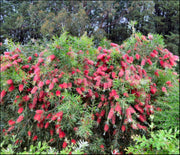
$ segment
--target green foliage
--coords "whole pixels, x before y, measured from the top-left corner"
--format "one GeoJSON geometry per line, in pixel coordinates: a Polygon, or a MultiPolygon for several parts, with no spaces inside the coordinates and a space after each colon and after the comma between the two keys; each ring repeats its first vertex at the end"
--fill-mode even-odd
{"type": "Polygon", "coordinates": [[[155,114],[155,124],[158,129],[169,130],[169,129],[173,129],[177,128],[179,131],[179,121],[180,123],[179,117],[180,119],[179,112],[179,86],[178,81],[175,76],[169,74],[169,76],[166,76],[163,78],[168,77],[169,82],[170,81],[172,81],[172,86],[167,93],[166,97],[160,97],[156,102],[157,106],[161,109],[160,111],[156,111],[155,114]]]}
{"type": "Polygon", "coordinates": [[[179,154],[179,140],[177,139],[178,133],[179,135],[179,130],[175,130],[173,133],[172,129],[168,130],[160,130],[156,132],[151,132],[150,134],[150,138],[146,138],[144,135],[142,136],[137,135],[133,136],[132,137],[132,138],[135,142],[135,144],[130,146],[126,148],[127,153],[140,154],[179,154]]]}

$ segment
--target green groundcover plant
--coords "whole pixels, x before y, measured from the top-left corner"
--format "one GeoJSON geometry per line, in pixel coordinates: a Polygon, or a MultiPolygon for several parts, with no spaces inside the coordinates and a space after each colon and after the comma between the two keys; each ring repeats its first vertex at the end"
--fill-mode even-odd
{"type": "MultiPolygon", "coordinates": [[[[46,47],[41,45],[33,51],[25,47],[9,42],[9,51],[4,52],[0,59],[1,63],[1,98],[0,102],[1,108],[1,136],[4,139],[9,136],[16,135],[16,141],[11,143],[16,146],[13,152],[23,152],[25,147],[28,151],[33,146],[39,146],[44,140],[51,147],[55,148],[58,152],[71,153],[78,150],[80,146],[79,152],[84,153],[124,153],[124,149],[129,144],[132,134],[138,132],[146,132],[150,123],[150,116],[158,109],[158,105],[156,101],[160,98],[167,98],[169,89],[173,87],[173,79],[177,79],[178,76],[174,69],[176,62],[179,58],[166,49],[161,35],[150,34],[146,37],[140,33],[135,33],[121,45],[104,41],[98,48],[95,48],[92,38],[88,38],[85,33],[81,38],[69,36],[65,31],[60,38],[54,36],[53,41],[47,42],[46,47]]],[[[9,144],[4,142],[0,148],[7,148],[9,144]]]]}

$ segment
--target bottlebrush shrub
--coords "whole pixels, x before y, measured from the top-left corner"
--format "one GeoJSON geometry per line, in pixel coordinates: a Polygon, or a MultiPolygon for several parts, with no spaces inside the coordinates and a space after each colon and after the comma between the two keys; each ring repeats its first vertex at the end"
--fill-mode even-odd
{"type": "Polygon", "coordinates": [[[1,108],[2,114],[3,135],[15,134],[18,135],[18,144],[22,146],[17,149],[34,144],[40,141],[47,141],[53,146],[61,150],[68,145],[67,141],[76,140],[74,141],[82,140],[87,141],[89,144],[85,151],[86,153],[121,152],[128,145],[131,132],[138,130],[147,130],[149,122],[149,117],[156,109],[155,101],[160,97],[166,97],[166,91],[170,88],[165,84],[168,82],[162,79],[167,76],[167,72],[172,71],[179,57],[173,55],[173,54],[163,47],[162,40],[157,34],[147,38],[141,34],[137,33],[127,40],[124,44],[120,45],[110,43],[111,48],[107,49],[100,47],[94,49],[91,44],[85,42],[89,39],[81,39],[69,37],[64,33],[60,38],[54,38],[53,42],[49,44],[49,48],[41,52],[33,54],[32,56],[26,57],[26,53],[20,47],[10,52],[5,52],[1,57],[1,89],[1,108]],[[87,52],[86,46],[92,52],[87,52]],[[78,43],[73,46],[73,42],[78,43]],[[160,74],[164,75],[161,78],[160,74]],[[83,50],[77,48],[83,48],[83,50]]]}

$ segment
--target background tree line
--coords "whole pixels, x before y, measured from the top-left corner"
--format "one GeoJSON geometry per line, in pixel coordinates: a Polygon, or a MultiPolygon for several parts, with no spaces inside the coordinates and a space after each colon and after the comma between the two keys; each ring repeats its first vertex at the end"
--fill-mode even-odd
{"type": "Polygon", "coordinates": [[[135,19],[138,23],[135,27],[137,31],[142,32],[145,36],[149,33],[157,33],[163,35],[168,49],[175,54],[178,54],[179,38],[179,0],[167,1],[162,0],[142,1],[119,0],[109,1],[89,1],[85,0],[81,1],[67,1],[63,0],[59,1],[53,0],[31,0],[27,1],[19,0],[1,0],[1,14],[0,18],[1,24],[1,36],[0,41],[3,42],[7,38],[11,38],[15,41],[24,44],[31,40],[32,38],[37,39],[41,39],[45,37],[49,39],[54,35],[60,35],[64,29],[74,36],[82,36],[86,31],[88,36],[94,36],[95,43],[98,43],[102,38],[106,37],[114,42],[119,44],[130,36],[131,32],[128,26],[128,22],[135,19]]]}

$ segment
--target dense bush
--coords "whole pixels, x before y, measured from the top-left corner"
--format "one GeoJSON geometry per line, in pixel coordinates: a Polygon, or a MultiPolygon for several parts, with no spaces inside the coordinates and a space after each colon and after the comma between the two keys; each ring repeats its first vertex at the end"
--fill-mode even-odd
{"type": "Polygon", "coordinates": [[[84,35],[80,38],[72,37],[64,33],[60,38],[56,38],[51,42],[47,43],[47,47],[41,48],[43,50],[29,55],[32,51],[27,51],[24,47],[11,45],[10,51],[1,56],[1,90],[1,123],[3,127],[1,136],[18,135],[15,144],[19,146],[15,151],[22,151],[22,148],[38,144],[38,141],[45,141],[53,147],[59,150],[65,149],[74,144],[80,141],[84,141],[86,145],[81,151],[88,153],[99,153],[122,152],[129,143],[132,134],[137,131],[146,131],[150,122],[149,117],[157,108],[156,101],[161,97],[167,98],[167,91],[170,86],[166,84],[168,80],[164,80],[165,76],[177,78],[173,68],[179,58],[164,48],[162,37],[158,35],[149,35],[147,38],[139,33],[134,34],[121,45],[112,43],[110,48],[106,47],[107,42],[102,43],[102,47],[95,48],[92,39],[84,35]]]}

